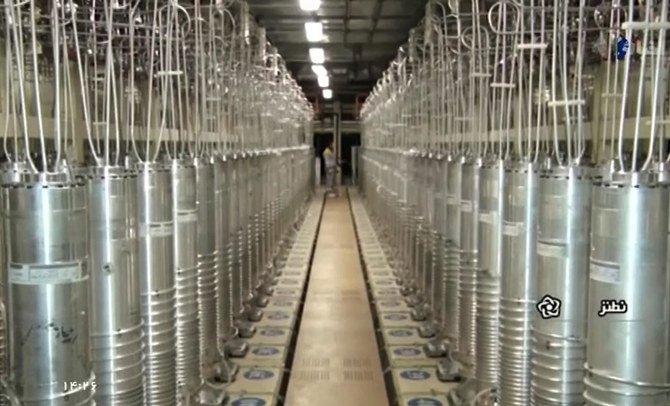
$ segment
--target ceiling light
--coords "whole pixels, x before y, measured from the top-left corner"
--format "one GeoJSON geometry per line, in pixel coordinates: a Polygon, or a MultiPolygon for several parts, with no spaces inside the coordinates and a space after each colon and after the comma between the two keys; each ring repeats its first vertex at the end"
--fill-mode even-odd
{"type": "Polygon", "coordinates": [[[324,99],[328,100],[332,99],[333,95],[333,93],[331,89],[324,89],[323,91],[323,95],[324,99]]]}
{"type": "Polygon", "coordinates": [[[317,64],[323,64],[325,61],[325,53],[323,49],[324,48],[311,48],[309,51],[310,58],[312,63],[317,64]]]}
{"type": "Polygon", "coordinates": [[[318,76],[318,83],[321,88],[328,88],[330,85],[330,80],[328,76],[326,75],[322,75],[324,76],[318,76]]]}
{"type": "Polygon", "coordinates": [[[320,7],[321,0],[300,0],[299,2],[300,8],[304,11],[317,11],[320,7]]]}
{"type": "Polygon", "coordinates": [[[312,65],[312,70],[317,76],[318,77],[324,76],[328,76],[328,73],[326,69],[323,65],[312,65]]]}
{"type": "Polygon", "coordinates": [[[319,42],[323,40],[323,26],[321,22],[306,22],[305,27],[306,37],[309,42],[319,42]]]}

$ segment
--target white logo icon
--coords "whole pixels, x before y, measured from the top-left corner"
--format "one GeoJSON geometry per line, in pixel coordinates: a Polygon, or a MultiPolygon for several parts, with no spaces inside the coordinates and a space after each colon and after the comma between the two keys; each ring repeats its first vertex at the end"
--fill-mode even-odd
{"type": "Polygon", "coordinates": [[[561,302],[560,300],[549,295],[545,295],[537,304],[536,307],[540,314],[543,319],[547,319],[558,318],[560,315],[561,302]]]}

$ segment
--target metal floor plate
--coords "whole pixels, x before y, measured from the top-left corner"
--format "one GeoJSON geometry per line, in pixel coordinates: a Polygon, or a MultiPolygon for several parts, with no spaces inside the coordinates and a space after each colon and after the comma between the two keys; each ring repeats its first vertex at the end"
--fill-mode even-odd
{"type": "Polygon", "coordinates": [[[282,380],[283,368],[259,367],[251,367],[253,368],[242,367],[239,371],[236,380],[232,383],[228,389],[229,393],[259,393],[271,395],[276,395],[279,389],[282,380]]]}
{"type": "Polygon", "coordinates": [[[417,394],[402,395],[399,402],[399,406],[448,406],[446,395],[417,394]]]}
{"type": "Polygon", "coordinates": [[[244,394],[234,394],[230,395],[229,402],[226,404],[229,406],[273,406],[277,404],[277,396],[260,394],[250,393],[244,394]]]}
{"type": "Polygon", "coordinates": [[[252,346],[247,354],[244,358],[236,359],[236,363],[243,367],[247,367],[251,368],[258,367],[267,367],[284,368],[288,350],[286,346],[259,345],[252,346]]]}
{"type": "Polygon", "coordinates": [[[379,314],[379,322],[381,327],[386,329],[400,327],[414,328],[418,328],[420,324],[412,320],[410,312],[403,311],[399,312],[393,311],[387,311],[379,314]]]}
{"type": "Polygon", "coordinates": [[[265,309],[266,312],[291,312],[295,313],[298,309],[300,303],[299,296],[275,296],[270,299],[267,306],[265,309]]]}
{"type": "Polygon", "coordinates": [[[424,367],[436,367],[439,359],[433,358],[427,358],[423,350],[423,346],[417,345],[406,345],[404,346],[391,346],[386,348],[386,352],[388,356],[389,362],[392,368],[424,367]]]}
{"type": "Polygon", "coordinates": [[[250,347],[245,357],[234,359],[240,367],[238,378],[229,388],[229,401],[226,405],[243,406],[272,406],[278,404],[278,393],[284,371],[298,311],[308,271],[308,264],[322,207],[322,201],[316,199],[311,205],[298,233],[299,240],[290,249],[288,256],[295,262],[301,263],[296,267],[284,267],[279,278],[279,285],[274,287],[274,292],[263,312],[263,319],[255,325],[257,333],[247,341],[250,347]],[[282,281],[290,280],[288,284],[282,281]]]}

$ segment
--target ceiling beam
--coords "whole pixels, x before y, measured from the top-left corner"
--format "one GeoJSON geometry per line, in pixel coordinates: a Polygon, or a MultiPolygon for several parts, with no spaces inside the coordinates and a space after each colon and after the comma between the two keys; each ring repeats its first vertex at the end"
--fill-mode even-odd
{"type": "Polygon", "coordinates": [[[398,47],[407,40],[409,29],[415,26],[420,20],[427,0],[322,0],[321,10],[314,13],[302,13],[298,7],[298,0],[247,0],[253,13],[260,25],[266,27],[268,36],[272,44],[278,48],[289,69],[307,95],[321,97],[321,90],[311,69],[311,62],[309,58],[309,47],[322,47],[326,52],[326,67],[331,74],[331,86],[337,98],[344,106],[369,93],[376,83],[377,79],[397,53],[398,47]],[[315,44],[307,42],[304,31],[304,22],[316,20],[323,22],[325,35],[330,38],[326,42],[315,44]]]}
{"type": "Polygon", "coordinates": [[[317,47],[324,49],[326,53],[330,52],[347,51],[356,51],[359,47],[363,51],[370,50],[374,51],[381,50],[398,50],[399,44],[395,41],[376,42],[373,44],[354,44],[354,43],[346,45],[341,43],[310,43],[306,41],[303,43],[279,43],[279,46],[285,46],[287,53],[294,53],[307,51],[311,48],[317,47]]]}
{"type": "MultiPolygon", "coordinates": [[[[369,92],[373,88],[375,84],[371,82],[369,85],[363,86],[358,86],[354,87],[352,86],[348,86],[340,88],[335,88],[335,91],[342,95],[356,95],[369,92]]],[[[304,92],[313,94],[321,92],[321,88],[317,86],[313,86],[303,83],[302,85],[304,92]]]]}
{"type": "Polygon", "coordinates": [[[349,26],[349,22],[351,18],[351,0],[345,0],[345,7],[344,28],[345,29],[344,36],[344,44],[346,45],[348,42],[349,26]]]}
{"type": "Polygon", "coordinates": [[[285,61],[290,62],[312,63],[309,57],[309,49],[316,46],[323,48],[326,54],[326,64],[341,63],[355,64],[357,62],[364,62],[369,61],[378,62],[394,57],[397,53],[397,44],[392,42],[388,42],[372,45],[364,45],[354,44],[350,45],[330,44],[321,44],[317,45],[309,44],[296,44],[293,46],[281,46],[280,53],[285,61]]]}
{"type": "MultiPolygon", "coordinates": [[[[272,27],[265,29],[269,33],[277,33],[294,34],[299,33],[304,36],[304,27],[301,27],[302,29],[291,26],[283,28],[272,27]]],[[[399,28],[379,29],[375,28],[375,32],[380,34],[391,33],[399,34],[402,33],[406,33],[409,31],[399,28]]],[[[367,29],[349,29],[349,33],[368,33],[371,31],[367,29]]],[[[324,27],[324,31],[337,32],[344,32],[345,30],[341,28],[331,28],[329,29],[324,27]]]]}
{"type": "MultiPolygon", "coordinates": [[[[258,22],[263,25],[267,24],[267,28],[272,28],[269,26],[278,24],[287,25],[303,24],[306,22],[314,21],[315,19],[324,22],[326,25],[335,20],[342,20],[343,16],[317,16],[316,18],[312,15],[308,14],[287,16],[274,14],[262,14],[257,16],[258,22]]],[[[388,21],[413,23],[415,22],[413,16],[409,15],[404,15],[400,16],[380,16],[379,19],[388,21]]],[[[344,11],[344,17],[347,17],[352,20],[371,20],[369,15],[352,14],[350,0],[346,0],[349,5],[349,9],[344,11]]]]}
{"type": "Polygon", "coordinates": [[[380,17],[383,4],[383,0],[376,0],[373,9],[373,13],[371,17],[371,27],[369,31],[368,39],[368,43],[372,43],[374,36],[377,32],[377,28],[380,17]]]}

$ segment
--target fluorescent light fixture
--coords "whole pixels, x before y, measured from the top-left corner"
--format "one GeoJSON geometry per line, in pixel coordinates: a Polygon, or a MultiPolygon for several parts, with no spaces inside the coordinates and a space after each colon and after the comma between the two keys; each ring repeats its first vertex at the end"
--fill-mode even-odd
{"type": "Polygon", "coordinates": [[[323,65],[317,65],[319,64],[315,65],[312,65],[312,71],[318,76],[316,77],[326,76],[329,74],[328,73],[326,69],[323,65]]]}
{"type": "Polygon", "coordinates": [[[305,27],[306,37],[309,42],[319,42],[323,40],[323,26],[321,22],[306,22],[305,27]]]}
{"type": "Polygon", "coordinates": [[[325,61],[325,53],[323,48],[311,48],[309,51],[310,58],[312,63],[317,64],[323,64],[325,61]]]}
{"type": "Polygon", "coordinates": [[[333,95],[333,93],[331,89],[324,89],[323,91],[323,95],[324,99],[328,100],[332,99],[333,95]]]}
{"type": "Polygon", "coordinates": [[[330,85],[330,80],[328,76],[326,75],[322,76],[318,76],[318,83],[321,88],[328,88],[330,85]]]}
{"type": "Polygon", "coordinates": [[[321,2],[320,0],[300,0],[299,2],[300,8],[304,11],[316,11],[320,8],[321,2]]]}

